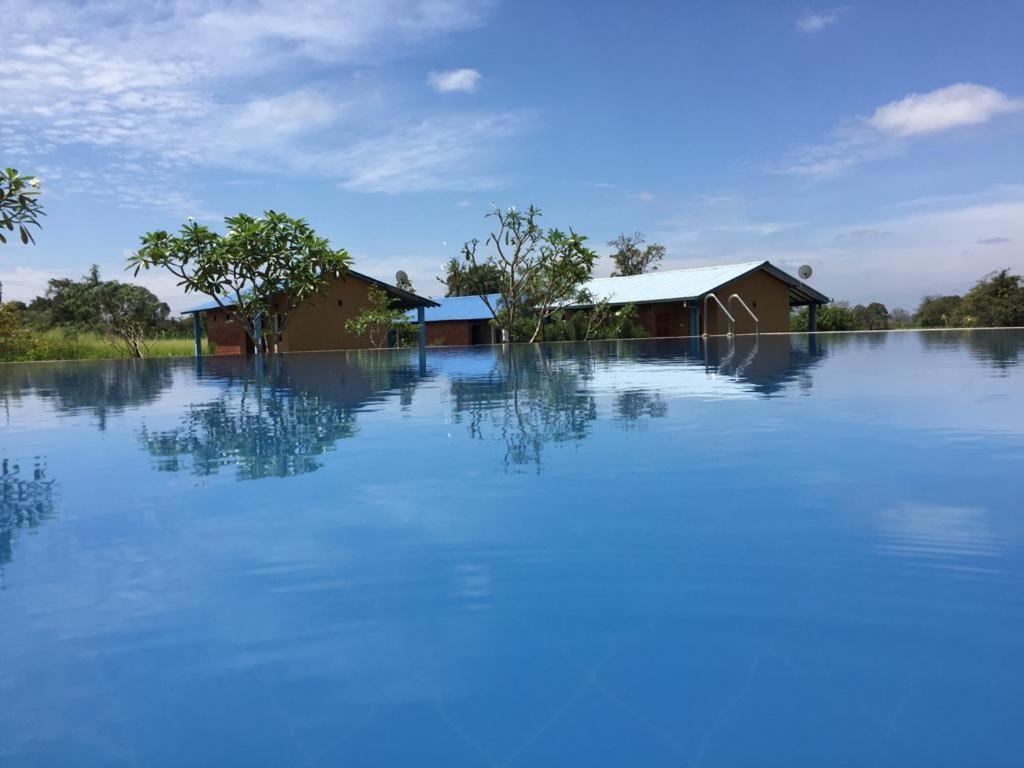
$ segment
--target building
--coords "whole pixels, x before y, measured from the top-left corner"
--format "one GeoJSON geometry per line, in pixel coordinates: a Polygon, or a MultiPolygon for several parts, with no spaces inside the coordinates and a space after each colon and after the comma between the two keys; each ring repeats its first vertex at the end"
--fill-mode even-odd
{"type": "MultiPolygon", "coordinates": [[[[783,332],[788,332],[790,308],[809,306],[809,329],[815,330],[817,306],[830,302],[829,298],[766,260],[727,265],[651,272],[642,275],[591,279],[583,286],[597,301],[606,300],[615,307],[633,303],[637,308],[637,319],[651,337],[661,337],[783,332]]],[[[494,336],[489,332],[491,312],[479,296],[435,299],[439,306],[425,310],[427,340],[430,344],[463,345],[493,342],[494,336]]],[[[591,304],[580,304],[570,309],[586,310],[591,304]]]]}
{"type": "MultiPolygon", "coordinates": [[[[491,310],[481,297],[475,295],[435,299],[436,305],[425,309],[426,338],[429,345],[440,346],[466,346],[482,344],[492,344],[497,342],[497,330],[491,322],[493,316],[491,310]]],[[[497,306],[500,296],[496,294],[489,294],[488,298],[493,306],[497,306]]],[[[408,317],[410,321],[414,321],[414,313],[410,310],[408,317]]]]}
{"type": "MultiPolygon", "coordinates": [[[[352,334],[345,329],[345,322],[356,315],[368,305],[368,292],[372,285],[391,295],[394,307],[412,311],[420,325],[420,346],[426,346],[426,328],[422,318],[425,309],[439,306],[433,301],[349,269],[343,277],[332,280],[323,291],[293,311],[279,336],[278,347],[280,352],[301,352],[365,348],[369,346],[365,339],[352,334]]],[[[185,312],[193,315],[196,338],[196,350],[198,355],[203,323],[205,320],[207,337],[218,355],[252,354],[253,344],[241,324],[232,319],[228,311],[212,300],[185,312]]],[[[275,315],[263,321],[275,329],[279,322],[279,317],[275,315]]],[[[230,301],[224,304],[230,308],[230,301]]]]}
{"type": "Polygon", "coordinates": [[[651,337],[738,334],[761,332],[788,332],[790,308],[808,305],[812,324],[816,317],[816,306],[828,303],[830,299],[767,261],[757,261],[727,265],[651,272],[642,275],[591,279],[584,287],[596,300],[607,300],[612,306],[635,304],[638,311],[638,320],[651,337]]]}

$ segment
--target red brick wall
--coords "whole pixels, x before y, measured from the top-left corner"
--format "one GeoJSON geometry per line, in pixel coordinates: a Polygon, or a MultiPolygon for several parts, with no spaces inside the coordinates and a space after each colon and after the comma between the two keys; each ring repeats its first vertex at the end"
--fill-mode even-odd
{"type": "Polygon", "coordinates": [[[221,355],[239,355],[245,353],[247,349],[248,337],[241,325],[228,317],[227,312],[221,308],[205,312],[207,338],[214,347],[214,354],[221,355]]]}
{"type": "Polygon", "coordinates": [[[651,337],[668,336],[680,336],[695,335],[690,328],[690,310],[681,302],[668,302],[666,303],[642,304],[637,306],[637,319],[651,337]]]}
{"type": "Polygon", "coordinates": [[[426,324],[427,345],[462,346],[471,344],[471,321],[442,321],[440,322],[431,322],[426,324]]]}

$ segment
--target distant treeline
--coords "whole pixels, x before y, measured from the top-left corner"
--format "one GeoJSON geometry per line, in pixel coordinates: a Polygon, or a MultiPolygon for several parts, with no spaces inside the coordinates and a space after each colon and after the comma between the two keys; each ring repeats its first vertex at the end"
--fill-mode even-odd
{"type": "Polygon", "coordinates": [[[98,268],[94,266],[82,279],[61,278],[50,280],[46,293],[28,303],[17,301],[0,303],[0,361],[38,360],[163,355],[187,355],[193,351],[192,320],[172,317],[168,305],[147,289],[138,285],[101,279],[98,268]]]}
{"type": "MultiPolygon", "coordinates": [[[[883,330],[915,328],[944,328],[1024,326],[1024,278],[1005,269],[987,275],[980,280],[964,295],[931,295],[923,297],[917,309],[912,313],[902,308],[889,309],[879,302],[851,306],[848,302],[838,301],[818,308],[817,329],[821,331],[883,330]]],[[[806,307],[792,312],[790,318],[790,330],[794,332],[806,331],[808,327],[808,313],[806,307]]]]}

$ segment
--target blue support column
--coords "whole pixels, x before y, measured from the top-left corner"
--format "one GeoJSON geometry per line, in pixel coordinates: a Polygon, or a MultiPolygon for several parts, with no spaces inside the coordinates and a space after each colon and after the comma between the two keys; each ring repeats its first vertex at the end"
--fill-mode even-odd
{"type": "Polygon", "coordinates": [[[418,336],[418,345],[421,352],[424,352],[426,348],[426,337],[425,314],[425,308],[421,306],[417,308],[418,336]]]}
{"type": "Polygon", "coordinates": [[[196,358],[201,357],[202,351],[201,343],[202,333],[202,328],[200,314],[199,312],[194,312],[193,315],[194,343],[195,354],[196,358]]]}
{"type": "Polygon", "coordinates": [[[692,336],[699,336],[699,319],[698,308],[695,304],[689,307],[690,326],[689,335],[692,336]]]}
{"type": "Polygon", "coordinates": [[[818,304],[810,304],[808,308],[808,332],[813,333],[817,332],[817,312],[818,304]]]}

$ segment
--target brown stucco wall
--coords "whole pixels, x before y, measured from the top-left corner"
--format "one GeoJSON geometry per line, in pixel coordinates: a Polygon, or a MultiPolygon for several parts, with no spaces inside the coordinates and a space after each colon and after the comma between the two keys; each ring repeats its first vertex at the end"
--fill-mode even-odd
{"type": "Polygon", "coordinates": [[[282,352],[291,352],[367,348],[371,344],[364,338],[356,336],[345,330],[345,321],[353,317],[367,306],[370,283],[352,275],[332,281],[324,291],[296,309],[287,321],[280,348],[282,352]]]}
{"type": "MultiPolygon", "coordinates": [[[[350,275],[331,282],[323,292],[295,310],[286,322],[280,345],[280,352],[290,352],[368,348],[371,344],[364,338],[356,336],[345,330],[344,323],[367,306],[370,283],[356,276],[350,275]]],[[[216,354],[240,354],[252,351],[252,346],[240,324],[230,319],[225,310],[218,309],[205,312],[208,338],[215,346],[216,354]]],[[[272,328],[273,318],[267,318],[268,330],[272,328]]]]}
{"type": "Polygon", "coordinates": [[[244,353],[248,346],[248,337],[241,325],[230,318],[226,310],[216,309],[204,313],[208,341],[214,345],[214,354],[221,355],[239,355],[244,353]]]}
{"type": "MultiPolygon", "coordinates": [[[[789,290],[785,283],[764,271],[758,270],[720,288],[714,293],[726,305],[736,321],[735,333],[754,333],[754,322],[737,302],[728,303],[728,297],[734,293],[738,294],[746,303],[758,318],[761,332],[766,333],[789,331],[789,290]]],[[[728,330],[728,321],[712,301],[708,303],[709,313],[709,328],[711,334],[725,334],[728,330]]]]}

